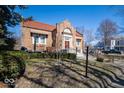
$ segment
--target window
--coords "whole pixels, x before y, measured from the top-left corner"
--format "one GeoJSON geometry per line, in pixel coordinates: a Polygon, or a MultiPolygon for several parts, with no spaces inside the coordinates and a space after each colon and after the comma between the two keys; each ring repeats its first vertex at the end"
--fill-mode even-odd
{"type": "Polygon", "coordinates": [[[120,42],[118,40],[118,45],[120,45],[120,42]]]}
{"type": "Polygon", "coordinates": [[[38,43],[39,43],[39,37],[37,36],[33,37],[35,38],[35,42],[38,43]]]}
{"type": "Polygon", "coordinates": [[[46,44],[46,35],[41,35],[40,38],[40,43],[42,44],[46,44]]]}
{"type": "Polygon", "coordinates": [[[63,32],[67,33],[71,33],[70,29],[67,28],[63,30],[65,31],[63,32]]]}
{"type": "Polygon", "coordinates": [[[34,34],[32,37],[32,41],[33,45],[35,41],[36,43],[37,44],[46,44],[46,35],[42,35],[34,34]]]}
{"type": "Polygon", "coordinates": [[[82,40],[78,39],[76,41],[76,45],[79,46],[81,41],[82,40]]]}
{"type": "Polygon", "coordinates": [[[35,41],[37,45],[39,42],[39,36],[37,35],[33,35],[32,38],[32,42],[34,45],[35,41]]]}

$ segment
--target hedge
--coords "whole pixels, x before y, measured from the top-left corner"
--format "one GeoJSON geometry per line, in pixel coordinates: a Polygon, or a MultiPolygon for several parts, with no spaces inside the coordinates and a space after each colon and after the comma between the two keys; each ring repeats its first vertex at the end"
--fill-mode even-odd
{"type": "Polygon", "coordinates": [[[29,54],[27,52],[23,51],[7,51],[6,53],[12,56],[16,56],[21,58],[25,60],[28,59],[29,59],[29,54]]]}
{"type": "MultiPolygon", "coordinates": [[[[1,53],[2,55],[7,54],[12,56],[16,56],[21,58],[25,60],[29,59],[29,58],[33,59],[34,58],[51,58],[58,59],[56,58],[67,59],[76,60],[76,54],[72,53],[63,53],[57,52],[59,53],[53,52],[48,52],[44,53],[36,52],[32,52],[30,53],[22,51],[6,51],[5,53],[3,52],[1,53]]],[[[0,58],[1,59],[2,59],[1,55],[0,58]]]]}
{"type": "Polygon", "coordinates": [[[30,57],[31,59],[34,58],[52,58],[57,59],[58,58],[63,59],[67,59],[76,60],[76,54],[70,53],[62,53],[58,52],[60,53],[52,52],[48,52],[50,53],[30,53],[30,57]]]}

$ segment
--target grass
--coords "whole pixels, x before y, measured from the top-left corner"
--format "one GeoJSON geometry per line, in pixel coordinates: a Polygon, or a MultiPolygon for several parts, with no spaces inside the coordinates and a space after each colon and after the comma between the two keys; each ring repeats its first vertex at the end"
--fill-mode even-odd
{"type": "Polygon", "coordinates": [[[56,61],[56,59],[49,58],[45,59],[47,58],[43,59],[39,59],[35,58],[36,59],[30,59],[26,60],[29,62],[27,63],[36,62],[50,62],[48,61],[52,62],[50,61],[56,61]]]}
{"type": "Polygon", "coordinates": [[[59,61],[59,62],[55,59],[31,59],[26,63],[28,63],[27,66],[25,75],[17,81],[16,87],[27,87],[31,88],[31,87],[35,88],[50,87],[57,87],[64,88],[64,87],[68,88],[72,87],[71,88],[75,87],[73,88],[97,87],[112,87],[107,80],[112,81],[112,82],[120,84],[121,81],[124,81],[116,76],[114,76],[119,74],[116,71],[118,70],[111,65],[103,62],[91,61],[89,62],[88,71],[88,78],[85,77],[85,60],[80,61],[76,62],[71,60],[67,60],[59,61]],[[118,81],[117,83],[114,79],[117,79],[118,81]]]}

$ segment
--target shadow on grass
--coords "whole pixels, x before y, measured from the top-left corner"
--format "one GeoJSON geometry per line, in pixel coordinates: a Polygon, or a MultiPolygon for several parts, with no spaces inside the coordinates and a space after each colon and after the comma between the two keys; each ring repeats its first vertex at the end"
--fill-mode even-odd
{"type": "MultiPolygon", "coordinates": [[[[100,79],[98,80],[101,80],[104,85],[104,87],[110,86],[111,87],[119,87],[111,84],[111,83],[114,83],[120,85],[122,88],[124,85],[124,80],[119,78],[113,71],[108,70],[101,67],[95,66],[94,67],[90,65],[89,65],[88,69],[88,73],[93,75],[98,78],[100,79]],[[108,79],[107,81],[104,77],[103,79],[103,76],[110,80],[112,82],[110,83],[109,81],[108,83],[108,79]],[[106,71],[110,73],[113,75],[112,77],[111,75],[105,72],[106,71]],[[113,76],[116,77],[114,79],[113,77],[113,76]],[[104,71],[102,70],[106,70],[104,71]],[[100,69],[101,69],[101,70],[100,71],[100,69]]],[[[80,66],[85,67],[85,65],[78,63],[74,63],[76,62],[71,61],[72,63],[80,66]]],[[[120,69],[122,73],[123,73],[121,69],[119,68],[117,69],[120,69]]],[[[68,62],[69,62],[69,61],[68,60],[68,62]]]]}
{"type": "MultiPolygon", "coordinates": [[[[96,66],[96,67],[104,70],[111,73],[115,78],[116,79],[111,79],[111,81],[120,85],[124,86],[124,79],[122,79],[118,76],[112,71],[101,67],[96,66]]],[[[108,75],[110,76],[109,73],[108,75]]],[[[117,68],[116,67],[116,69],[117,69],[117,68]]],[[[119,70],[119,69],[118,68],[118,70],[119,70]]],[[[107,74],[107,73],[106,72],[106,74],[107,74]]]]}
{"type": "Polygon", "coordinates": [[[30,78],[28,76],[24,75],[23,77],[28,80],[34,83],[40,85],[38,86],[42,86],[46,88],[53,88],[53,86],[48,86],[48,85],[43,83],[42,79],[30,78]]]}
{"type": "MultiPolygon", "coordinates": [[[[70,83],[63,80],[62,79],[58,81],[57,78],[58,77],[63,75],[64,76],[68,77],[69,81],[75,81],[76,83],[80,83],[85,85],[86,86],[91,88],[94,87],[112,87],[114,88],[122,86],[123,88],[124,84],[124,80],[119,78],[116,74],[116,73],[107,69],[105,69],[101,67],[89,65],[88,70],[89,77],[90,78],[86,79],[83,71],[85,69],[85,65],[83,64],[81,64],[77,62],[77,63],[72,61],[70,62],[71,61],[67,61],[62,63],[62,62],[57,65],[51,63],[46,65],[40,65],[36,64],[32,65],[34,66],[38,69],[36,70],[40,70],[40,77],[35,78],[31,78],[25,75],[24,78],[27,78],[25,79],[29,80],[34,83],[47,88],[51,88],[56,86],[56,82],[62,83],[66,83],[68,86],[69,84],[70,83]],[[43,72],[48,72],[53,75],[51,76],[53,77],[49,77],[49,76],[46,78],[51,78],[52,80],[50,85],[46,83],[43,82],[41,78],[45,78],[46,77],[42,77],[43,72]],[[76,66],[80,66],[84,69],[82,71],[80,68],[80,71],[76,70],[73,66],[73,69],[72,67],[67,65],[66,62],[69,62],[71,64],[75,64],[76,66]],[[80,79],[72,74],[70,73],[72,72],[79,76],[80,78],[80,79]],[[95,79],[89,76],[93,76],[97,78],[98,79],[95,79]],[[118,85],[114,85],[111,83],[114,83],[118,85]],[[97,86],[94,85],[97,84],[97,86]],[[112,74],[109,74],[110,73],[112,74]],[[118,86],[119,85],[121,86],[118,86]]],[[[75,87],[75,82],[74,85],[75,87]]],[[[70,84],[72,84],[71,82],[70,84]]]]}
{"type": "Polygon", "coordinates": [[[60,73],[70,78],[70,80],[73,80],[79,83],[81,83],[88,87],[93,87],[91,85],[83,81],[83,80],[84,79],[80,80],[75,77],[71,75],[69,74],[71,73],[66,72],[65,69],[68,69],[76,73],[81,76],[83,76],[83,75],[70,68],[67,68],[67,66],[63,67],[65,68],[63,69],[62,65],[60,66],[54,66],[53,69],[56,73],[58,73],[57,77],[60,73]]]}
{"type": "MultiPolygon", "coordinates": [[[[62,83],[66,83],[67,85],[74,86],[76,87],[75,83],[71,83],[74,81],[74,82],[83,84],[88,87],[93,87],[91,85],[83,81],[83,79],[81,80],[76,77],[72,75],[68,72],[65,71],[65,69],[72,70],[70,71],[74,72],[83,77],[83,74],[80,73],[73,69],[69,68],[66,68],[68,67],[61,64],[57,65],[51,65],[50,63],[51,67],[50,66],[48,67],[42,65],[40,66],[36,64],[32,65],[34,66],[38,69],[40,70],[39,77],[35,78],[30,78],[30,77],[25,75],[24,78],[26,78],[26,79],[31,81],[33,83],[40,85],[42,88],[42,86],[47,88],[51,88],[55,86],[56,86],[56,82],[59,82],[61,84],[62,83]],[[51,81],[52,85],[51,83],[50,85],[46,83],[44,84],[45,83],[41,80],[44,78],[45,78],[45,77],[53,80],[51,81]],[[57,77],[62,77],[60,76],[64,76],[68,77],[67,80],[68,78],[68,82],[67,82],[61,79],[63,78],[60,78],[60,80],[57,80],[57,77]],[[52,74],[52,76],[48,76],[50,75],[43,77],[42,74],[43,76],[43,72],[50,72],[48,73],[52,74]]],[[[59,87],[58,85],[57,87],[59,87]]]]}
{"type": "MultiPolygon", "coordinates": [[[[86,76],[80,73],[74,69],[73,69],[70,67],[62,63],[60,63],[68,69],[74,72],[80,76],[81,77],[82,77],[86,79],[85,77],[86,76]]],[[[102,85],[97,81],[89,77],[89,79],[99,85],[99,87],[102,87],[102,85]]],[[[92,86],[89,84],[87,83],[89,82],[85,82],[86,85],[88,85],[88,87],[94,87],[92,86]]],[[[82,71],[82,73],[83,73],[83,72],[82,71]]],[[[83,81],[83,83],[84,83],[84,82],[83,81]]]]}

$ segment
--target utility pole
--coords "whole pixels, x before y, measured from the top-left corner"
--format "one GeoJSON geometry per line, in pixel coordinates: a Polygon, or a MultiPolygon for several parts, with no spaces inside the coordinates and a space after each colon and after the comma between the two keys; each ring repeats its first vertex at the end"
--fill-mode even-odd
{"type": "Polygon", "coordinates": [[[89,46],[87,46],[86,53],[86,71],[85,76],[88,77],[87,75],[88,71],[88,58],[89,46]]]}

